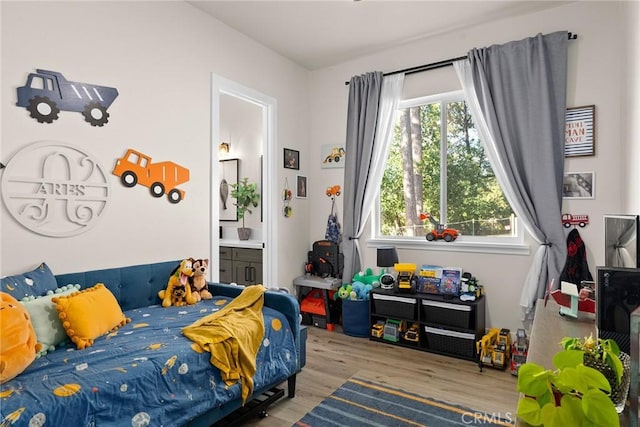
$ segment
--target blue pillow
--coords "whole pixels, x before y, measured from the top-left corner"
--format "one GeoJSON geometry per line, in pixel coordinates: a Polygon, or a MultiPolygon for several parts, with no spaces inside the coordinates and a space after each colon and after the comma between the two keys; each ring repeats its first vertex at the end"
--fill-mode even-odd
{"type": "Polygon", "coordinates": [[[44,262],[32,271],[16,275],[4,277],[0,279],[0,290],[11,295],[18,300],[26,297],[35,296],[40,296],[44,295],[49,291],[54,291],[58,286],[56,279],[49,267],[44,262]]]}

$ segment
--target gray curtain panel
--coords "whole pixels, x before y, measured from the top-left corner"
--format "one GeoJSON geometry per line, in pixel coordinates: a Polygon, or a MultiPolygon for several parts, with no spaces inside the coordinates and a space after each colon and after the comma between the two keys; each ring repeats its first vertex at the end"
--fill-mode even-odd
{"type": "Polygon", "coordinates": [[[343,248],[344,258],[343,281],[350,282],[353,275],[361,269],[359,258],[353,239],[360,225],[364,196],[369,174],[369,170],[373,154],[373,145],[378,117],[378,106],[382,87],[383,77],[383,72],[370,72],[363,75],[352,77],[349,84],[349,93],[346,138],[346,152],[344,193],[343,248]]]}
{"type": "Polygon", "coordinates": [[[530,276],[536,276],[535,290],[524,288],[521,304],[530,310],[537,299],[543,297],[549,281],[560,276],[566,256],[565,236],[561,223],[562,191],[564,164],[564,138],[565,126],[568,36],[566,30],[481,49],[473,49],[468,54],[476,94],[502,168],[514,191],[512,205],[531,233],[541,244],[537,251],[536,259],[540,261],[539,271],[531,271],[530,276]]]}

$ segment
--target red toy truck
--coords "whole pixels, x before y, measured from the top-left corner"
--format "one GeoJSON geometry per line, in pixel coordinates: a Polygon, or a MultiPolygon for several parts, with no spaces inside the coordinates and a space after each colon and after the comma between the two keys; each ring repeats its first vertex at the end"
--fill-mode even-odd
{"type": "Polygon", "coordinates": [[[565,228],[569,228],[569,227],[578,225],[582,228],[586,226],[589,222],[589,219],[588,215],[580,215],[562,214],[562,223],[565,228]]]}

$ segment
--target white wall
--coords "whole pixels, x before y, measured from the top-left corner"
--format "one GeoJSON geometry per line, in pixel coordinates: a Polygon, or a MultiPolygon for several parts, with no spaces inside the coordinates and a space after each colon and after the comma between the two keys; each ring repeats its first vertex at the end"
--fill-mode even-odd
{"type": "MultiPolygon", "coordinates": [[[[45,260],[56,273],[60,273],[210,255],[211,155],[211,72],[221,75],[276,99],[278,108],[276,136],[279,154],[286,147],[301,149],[306,144],[308,99],[307,92],[308,72],[182,1],[134,2],[15,2],[1,1],[1,122],[0,161],[6,163],[25,145],[37,140],[58,140],[79,146],[95,155],[109,174],[117,159],[129,148],[136,148],[157,160],[172,160],[190,169],[190,181],[181,186],[187,194],[182,202],[172,206],[165,198],[153,199],[145,187],[123,188],[116,176],[109,175],[112,193],[107,213],[94,228],[76,237],[54,238],[38,235],[19,225],[3,205],[0,211],[1,248],[0,271],[2,275],[21,272],[45,260]],[[53,124],[39,124],[22,108],[15,107],[17,89],[36,68],[58,70],[71,80],[117,87],[120,94],[110,109],[110,122],[101,128],[90,127],[79,113],[63,112],[53,124]]],[[[303,236],[280,246],[279,282],[286,284],[300,272],[307,248],[305,220],[287,221],[280,214],[278,228],[284,236],[303,236]]],[[[280,165],[278,179],[284,181],[285,172],[280,165]]]]}
{"type": "Polygon", "coordinates": [[[623,131],[626,136],[622,138],[625,149],[624,155],[620,162],[624,169],[624,178],[622,182],[623,192],[624,213],[640,214],[640,161],[640,132],[638,128],[638,121],[640,117],[640,75],[640,33],[640,2],[634,1],[628,1],[623,4],[623,15],[625,19],[627,32],[625,36],[626,50],[620,65],[625,72],[624,86],[622,92],[623,131]]]}
{"type": "MultiPolygon", "coordinates": [[[[622,6],[616,2],[576,2],[520,17],[501,20],[420,40],[312,73],[310,128],[312,171],[311,189],[316,195],[331,183],[343,184],[343,171],[320,169],[319,148],[323,143],[344,142],[348,88],[344,83],[354,75],[376,70],[387,72],[464,55],[471,48],[504,43],[542,33],[564,30],[578,33],[578,39],[570,42],[567,106],[596,105],[596,156],[572,158],[566,160],[566,171],[596,171],[596,200],[565,200],[564,212],[590,215],[591,224],[580,232],[586,244],[591,273],[604,259],[602,215],[606,213],[619,212],[623,207],[620,185],[623,179],[620,168],[616,167],[623,155],[622,140],[628,137],[622,133],[621,103],[623,74],[620,65],[624,52],[622,43],[625,21],[622,17],[622,6]]],[[[428,250],[399,250],[401,262],[410,262],[460,266],[476,275],[487,290],[487,321],[489,326],[515,329],[521,326],[519,304],[521,289],[530,266],[535,247],[528,235],[526,239],[531,246],[530,255],[473,254],[428,250]]],[[[452,90],[451,70],[439,70],[406,77],[405,93],[414,93],[422,86],[426,92],[452,90]]],[[[328,201],[314,198],[315,209],[311,212],[311,240],[322,238],[329,206],[328,201]]],[[[375,267],[375,248],[366,247],[365,267],[375,267]]]]}

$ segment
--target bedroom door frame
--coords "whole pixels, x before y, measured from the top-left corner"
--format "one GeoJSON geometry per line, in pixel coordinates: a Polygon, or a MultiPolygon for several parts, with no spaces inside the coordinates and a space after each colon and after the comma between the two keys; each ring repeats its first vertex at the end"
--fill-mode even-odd
{"type": "Polygon", "coordinates": [[[218,229],[220,223],[219,219],[220,197],[214,197],[214,189],[218,188],[218,178],[219,160],[218,147],[221,141],[220,130],[220,95],[228,95],[256,105],[262,109],[263,158],[262,184],[263,236],[263,284],[267,287],[279,287],[277,283],[278,249],[276,188],[277,182],[275,161],[276,157],[276,131],[277,103],[275,99],[260,92],[218,75],[212,73],[211,80],[212,95],[211,148],[211,230],[210,281],[219,282],[219,253],[220,241],[218,229]]]}

